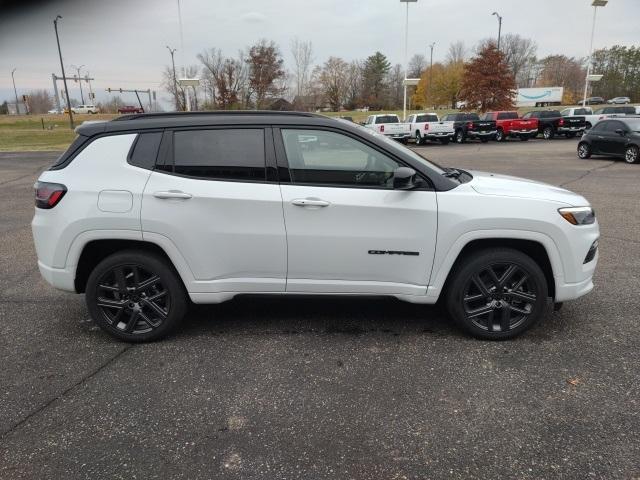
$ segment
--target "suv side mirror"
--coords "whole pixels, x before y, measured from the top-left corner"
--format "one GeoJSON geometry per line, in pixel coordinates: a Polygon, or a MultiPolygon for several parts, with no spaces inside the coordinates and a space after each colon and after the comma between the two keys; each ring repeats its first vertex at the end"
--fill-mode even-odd
{"type": "Polygon", "coordinates": [[[417,173],[414,169],[407,167],[399,167],[395,169],[393,179],[393,188],[400,190],[410,190],[416,187],[416,177],[417,173]]]}
{"type": "Polygon", "coordinates": [[[620,135],[621,136],[625,136],[626,132],[622,129],[616,129],[615,132],[616,133],[620,135]]]}

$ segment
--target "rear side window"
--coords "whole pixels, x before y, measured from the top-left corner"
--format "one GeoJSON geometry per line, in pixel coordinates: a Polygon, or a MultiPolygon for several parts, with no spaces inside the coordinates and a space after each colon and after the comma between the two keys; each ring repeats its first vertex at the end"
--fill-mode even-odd
{"type": "Polygon", "coordinates": [[[437,122],[439,118],[435,115],[424,114],[426,115],[417,115],[416,119],[416,123],[427,122],[437,122]]]}
{"type": "Polygon", "coordinates": [[[162,136],[162,132],[153,132],[149,133],[140,133],[129,156],[128,161],[131,165],[150,170],[154,168],[162,136]]]}
{"type": "Polygon", "coordinates": [[[518,115],[517,112],[502,112],[498,114],[498,120],[513,119],[518,119],[518,115]]]}
{"type": "Polygon", "coordinates": [[[380,116],[376,117],[375,123],[378,124],[399,123],[399,120],[397,116],[393,115],[383,115],[385,116],[380,116]]]}
{"type": "Polygon", "coordinates": [[[263,129],[213,129],[209,130],[198,130],[178,131],[174,132],[174,173],[201,178],[226,180],[264,181],[266,177],[264,135],[263,129]]]}

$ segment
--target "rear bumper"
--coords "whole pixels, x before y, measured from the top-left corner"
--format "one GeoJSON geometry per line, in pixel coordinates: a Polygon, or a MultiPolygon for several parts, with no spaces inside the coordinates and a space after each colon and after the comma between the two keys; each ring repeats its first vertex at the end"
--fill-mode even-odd
{"type": "Polygon", "coordinates": [[[490,131],[485,131],[481,132],[473,131],[467,131],[467,134],[466,132],[467,137],[476,138],[483,138],[487,137],[494,136],[497,134],[497,130],[494,130],[490,131]]]}
{"type": "Polygon", "coordinates": [[[434,139],[440,138],[444,138],[453,137],[453,136],[455,132],[453,131],[449,131],[451,132],[426,132],[421,135],[425,138],[436,138],[434,139]]]}
{"type": "Polygon", "coordinates": [[[44,279],[55,288],[66,291],[75,292],[75,268],[56,268],[46,265],[39,260],[38,263],[38,267],[41,274],[44,279]]]}
{"type": "Polygon", "coordinates": [[[580,133],[584,131],[586,127],[587,126],[583,126],[579,127],[558,127],[557,130],[560,133],[580,133]]]}
{"type": "Polygon", "coordinates": [[[509,130],[508,135],[512,136],[529,135],[533,135],[538,133],[538,128],[536,127],[537,128],[526,130],[509,130]]]}
{"type": "Polygon", "coordinates": [[[383,135],[393,139],[401,139],[410,138],[410,133],[396,133],[392,134],[390,133],[388,134],[384,133],[383,135]]]}

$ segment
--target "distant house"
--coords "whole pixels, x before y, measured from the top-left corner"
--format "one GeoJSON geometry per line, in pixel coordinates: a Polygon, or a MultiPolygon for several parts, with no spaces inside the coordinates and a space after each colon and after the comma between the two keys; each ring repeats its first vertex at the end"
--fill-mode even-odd
{"type": "Polygon", "coordinates": [[[294,105],[290,102],[283,98],[278,98],[273,101],[269,106],[269,110],[278,111],[293,111],[294,109],[294,105]]]}
{"type": "Polygon", "coordinates": [[[299,95],[294,98],[293,103],[295,110],[300,111],[331,111],[331,106],[327,100],[325,99],[324,95],[319,94],[313,95],[299,95]]]}

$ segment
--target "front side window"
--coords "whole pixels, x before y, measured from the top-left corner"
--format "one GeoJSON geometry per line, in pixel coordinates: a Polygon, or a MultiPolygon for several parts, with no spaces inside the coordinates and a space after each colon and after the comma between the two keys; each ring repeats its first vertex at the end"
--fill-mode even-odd
{"type": "Polygon", "coordinates": [[[174,132],[174,173],[201,178],[228,180],[261,181],[266,179],[264,135],[263,129],[226,129],[192,130],[178,131],[174,132]]]}
{"type": "Polygon", "coordinates": [[[393,189],[393,171],[400,166],[396,161],[363,143],[346,135],[328,131],[316,130],[283,129],[282,134],[292,182],[296,184],[309,184],[352,187],[375,187],[393,189]]]}

